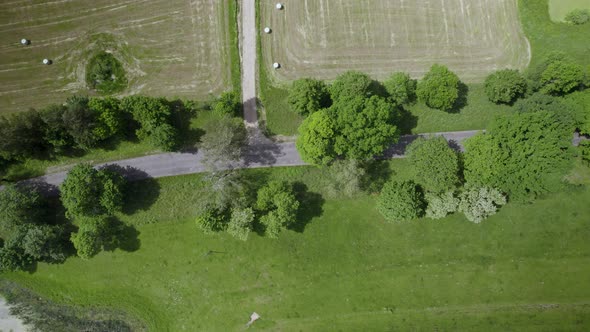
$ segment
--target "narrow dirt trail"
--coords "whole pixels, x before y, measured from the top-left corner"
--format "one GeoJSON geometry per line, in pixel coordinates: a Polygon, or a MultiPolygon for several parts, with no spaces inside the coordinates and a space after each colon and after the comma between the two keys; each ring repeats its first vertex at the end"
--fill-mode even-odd
{"type": "Polygon", "coordinates": [[[242,75],[241,74],[242,97],[245,123],[248,128],[258,129],[257,105],[256,82],[256,58],[257,54],[256,45],[256,11],[255,0],[243,0],[241,8],[241,32],[240,30],[242,75]]]}

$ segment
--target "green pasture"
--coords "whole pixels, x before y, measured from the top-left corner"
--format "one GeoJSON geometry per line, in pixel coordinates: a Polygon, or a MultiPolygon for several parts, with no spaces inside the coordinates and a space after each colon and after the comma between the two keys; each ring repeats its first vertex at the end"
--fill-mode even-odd
{"type": "MultiPolygon", "coordinates": [[[[375,209],[375,195],[364,195],[351,199],[342,197],[328,198],[323,194],[327,174],[319,168],[297,167],[245,171],[246,176],[259,185],[270,179],[282,179],[297,182],[305,191],[296,229],[283,233],[277,241],[252,233],[247,242],[237,241],[225,233],[209,236],[202,234],[194,223],[195,207],[204,186],[199,175],[166,178],[135,183],[126,210],[119,219],[136,227],[139,234],[136,251],[104,252],[88,261],[72,257],[63,265],[39,264],[34,273],[6,273],[4,277],[60,303],[88,307],[105,307],[126,312],[142,320],[152,331],[218,331],[241,330],[254,310],[262,316],[252,330],[311,331],[340,330],[472,330],[485,331],[514,330],[523,331],[588,330],[590,326],[590,247],[586,244],[589,236],[590,189],[581,187],[546,197],[528,205],[507,204],[499,213],[480,224],[471,223],[459,214],[438,221],[424,220],[387,224],[375,209]]],[[[412,170],[404,159],[381,164],[379,173],[402,179],[412,177],[412,170]]]]}
{"type": "Polygon", "coordinates": [[[567,14],[576,9],[586,9],[590,10],[590,0],[549,0],[549,13],[552,20],[558,22],[563,22],[567,14]]]}

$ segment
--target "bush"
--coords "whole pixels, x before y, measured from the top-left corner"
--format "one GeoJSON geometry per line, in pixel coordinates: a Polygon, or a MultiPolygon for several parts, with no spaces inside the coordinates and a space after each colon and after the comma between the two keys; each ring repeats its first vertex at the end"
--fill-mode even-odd
{"type": "Polygon", "coordinates": [[[296,216],[300,204],[294,195],[292,187],[289,183],[281,181],[271,181],[265,186],[258,190],[257,197],[256,208],[262,213],[261,222],[265,227],[265,234],[271,238],[277,238],[280,232],[296,222],[296,216]]]}
{"type": "Polygon", "coordinates": [[[73,138],[68,131],[68,126],[64,120],[64,114],[66,110],[65,106],[61,105],[51,105],[39,112],[40,116],[44,124],[43,127],[44,131],[42,139],[50,145],[54,153],[61,154],[74,147],[75,143],[73,138]]]}
{"type": "Polygon", "coordinates": [[[33,190],[28,190],[22,187],[17,187],[14,185],[8,185],[2,190],[0,190],[0,232],[6,235],[12,233],[19,225],[33,224],[38,223],[46,213],[46,207],[45,202],[37,191],[33,190]]]}
{"type": "Polygon", "coordinates": [[[196,218],[196,224],[204,233],[209,234],[225,230],[227,221],[225,211],[221,211],[213,206],[208,206],[203,208],[196,218]]]}
{"type": "Polygon", "coordinates": [[[460,196],[459,211],[464,213],[468,220],[475,223],[479,223],[490,216],[495,214],[498,208],[506,203],[506,198],[499,190],[487,187],[472,187],[465,190],[460,196]]]}
{"type": "Polygon", "coordinates": [[[45,150],[45,141],[43,140],[44,132],[44,124],[37,111],[31,110],[29,111],[17,113],[6,116],[0,116],[0,158],[7,160],[21,160],[38,155],[41,152],[45,150]]]}
{"type": "Polygon", "coordinates": [[[527,89],[527,83],[524,77],[516,70],[505,69],[496,72],[488,76],[485,81],[485,91],[489,100],[495,103],[503,103],[510,104],[523,95],[527,89]]]}
{"type": "Polygon", "coordinates": [[[335,197],[341,194],[347,197],[352,197],[361,191],[361,182],[366,173],[365,169],[361,167],[360,163],[356,160],[336,160],[329,168],[330,181],[327,190],[331,195],[335,197]]]}
{"type": "Polygon", "coordinates": [[[232,91],[222,93],[218,99],[214,102],[213,107],[213,111],[220,116],[227,115],[232,117],[240,115],[241,107],[241,103],[238,94],[232,91]]]}
{"type": "Polygon", "coordinates": [[[76,147],[85,150],[89,150],[97,146],[101,138],[94,132],[95,128],[99,126],[98,117],[97,113],[90,109],[88,104],[89,100],[87,97],[79,96],[72,96],[66,100],[66,109],[63,115],[63,120],[66,125],[67,130],[69,134],[74,140],[76,147]]]}
{"type": "Polygon", "coordinates": [[[452,109],[459,96],[459,85],[460,81],[457,75],[450,71],[446,66],[436,64],[431,67],[429,72],[418,83],[416,92],[420,101],[424,102],[427,106],[444,111],[448,111],[452,109]]]}
{"type": "Polygon", "coordinates": [[[386,90],[389,95],[390,100],[394,103],[398,105],[406,104],[415,96],[416,90],[417,81],[412,79],[409,74],[401,72],[391,74],[390,78],[385,81],[384,84],[386,90]]]}
{"type": "Polygon", "coordinates": [[[398,181],[389,181],[384,186],[378,199],[377,208],[387,221],[399,221],[413,219],[423,215],[425,202],[423,194],[417,184],[412,181],[396,182],[398,181]]]}
{"type": "Polygon", "coordinates": [[[420,138],[413,142],[408,148],[408,159],[416,171],[418,182],[424,186],[427,190],[435,192],[442,192],[454,188],[459,182],[459,162],[457,153],[450,148],[446,139],[440,136],[427,139],[420,138]]]}
{"type": "Polygon", "coordinates": [[[125,76],[125,71],[121,63],[113,54],[102,51],[94,55],[89,61],[86,67],[86,83],[90,89],[94,89],[104,94],[111,94],[124,90],[127,84],[127,80],[125,76]]]}
{"type": "Polygon", "coordinates": [[[336,125],[334,120],[329,113],[329,110],[322,110],[312,114],[307,118],[303,122],[298,129],[299,133],[296,144],[297,148],[303,160],[308,163],[319,165],[325,165],[331,162],[336,156],[334,149],[334,144],[336,133],[336,125]]]}
{"type": "Polygon", "coordinates": [[[578,148],[580,156],[583,162],[588,166],[590,166],[590,141],[582,141],[579,146],[578,148]]]}
{"type": "Polygon", "coordinates": [[[122,99],[121,104],[122,109],[131,113],[134,120],[140,124],[140,128],[136,132],[137,137],[141,140],[146,141],[155,147],[167,151],[175,148],[178,141],[178,132],[171,124],[171,120],[172,110],[169,103],[164,98],[154,98],[142,96],[130,96],[122,99]]]}
{"type": "Polygon", "coordinates": [[[425,195],[425,199],[428,204],[426,210],[426,217],[433,219],[441,219],[445,217],[449,214],[453,213],[457,211],[460,200],[456,197],[454,191],[449,191],[441,194],[427,193],[425,195]]]}
{"type": "Polygon", "coordinates": [[[367,98],[375,94],[375,86],[373,80],[367,75],[361,72],[353,71],[349,71],[340,75],[339,75],[329,88],[331,98],[335,103],[338,99],[345,102],[348,100],[359,97],[367,98]]]}
{"type": "Polygon", "coordinates": [[[544,93],[556,95],[564,95],[581,86],[585,79],[584,69],[579,65],[564,61],[553,61],[545,70],[541,75],[541,91],[544,93]]]}
{"type": "Polygon", "coordinates": [[[292,87],[289,92],[288,101],[291,107],[291,109],[304,116],[314,113],[322,109],[327,108],[331,105],[331,100],[327,85],[322,81],[309,78],[304,78],[294,81],[292,87]]]}
{"type": "Polygon", "coordinates": [[[78,232],[71,234],[71,241],[73,244],[78,256],[84,259],[88,259],[96,255],[104,248],[114,248],[114,246],[118,244],[117,234],[119,230],[115,228],[113,222],[109,216],[103,215],[87,217],[88,216],[77,217],[75,221],[79,226],[78,232]]]}
{"type": "Polygon", "coordinates": [[[125,115],[121,108],[120,100],[110,97],[104,98],[90,98],[88,104],[89,108],[97,114],[98,125],[94,128],[93,132],[101,141],[112,137],[118,136],[123,134],[126,127],[125,115]]]}
{"type": "Polygon", "coordinates": [[[255,215],[252,208],[234,208],[232,210],[230,220],[227,228],[227,232],[234,237],[243,241],[246,241],[250,232],[251,233],[255,215]]]}
{"type": "Polygon", "coordinates": [[[565,20],[565,21],[575,25],[581,25],[586,23],[590,21],[590,11],[586,9],[575,9],[566,15],[565,20]]]}

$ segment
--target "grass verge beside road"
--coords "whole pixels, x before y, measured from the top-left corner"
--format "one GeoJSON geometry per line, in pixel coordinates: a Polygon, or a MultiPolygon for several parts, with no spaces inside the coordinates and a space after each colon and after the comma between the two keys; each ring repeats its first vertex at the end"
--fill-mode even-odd
{"type": "MultiPolygon", "coordinates": [[[[470,223],[460,214],[439,221],[425,220],[388,224],[375,209],[375,195],[362,195],[354,199],[324,196],[326,171],[313,166],[248,170],[244,173],[259,185],[271,179],[295,181],[306,187],[308,194],[299,217],[298,231],[286,231],[277,241],[252,234],[247,242],[241,242],[224,233],[208,236],[199,231],[194,221],[199,191],[203,186],[200,175],[165,178],[137,183],[130,197],[133,212],[119,216],[124,222],[136,225],[141,246],[136,252],[103,252],[88,261],[72,257],[62,265],[39,264],[35,273],[7,273],[2,276],[55,301],[72,305],[109,307],[140,317],[150,329],[159,331],[232,330],[242,328],[254,310],[263,317],[253,325],[254,329],[289,331],[339,329],[489,330],[587,330],[590,325],[590,250],[587,243],[590,233],[587,217],[590,213],[590,188],[573,186],[570,191],[548,196],[529,205],[508,204],[498,213],[481,224],[470,223]]],[[[405,159],[381,163],[381,173],[400,179],[412,178],[413,170],[405,159]]]]}

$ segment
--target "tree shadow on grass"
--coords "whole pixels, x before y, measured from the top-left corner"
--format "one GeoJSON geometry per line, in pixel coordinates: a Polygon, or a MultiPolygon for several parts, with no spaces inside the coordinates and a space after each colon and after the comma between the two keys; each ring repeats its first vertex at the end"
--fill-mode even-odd
{"type": "Polygon", "coordinates": [[[412,129],[416,128],[418,123],[418,117],[413,114],[405,108],[400,106],[398,116],[398,121],[397,125],[400,131],[400,135],[408,135],[412,133],[412,129]]]}
{"type": "Polygon", "coordinates": [[[113,231],[113,242],[105,244],[104,249],[106,251],[114,251],[115,249],[119,249],[128,252],[133,252],[139,249],[141,244],[139,237],[139,231],[134,227],[130,225],[124,223],[118,219],[113,217],[111,220],[111,224],[110,226],[113,231]]]}
{"type": "Polygon", "coordinates": [[[373,160],[368,162],[364,167],[366,170],[365,176],[361,180],[361,189],[366,192],[371,193],[375,193],[380,192],[384,184],[390,179],[393,174],[388,162],[379,160],[373,160]]]}
{"type": "Polygon", "coordinates": [[[172,124],[178,131],[179,136],[178,141],[180,151],[196,153],[197,150],[195,146],[200,140],[205,133],[205,131],[199,128],[191,128],[191,120],[197,116],[199,111],[204,111],[210,108],[209,104],[201,103],[186,102],[178,99],[169,102],[172,111],[171,120],[172,124]]]}
{"type": "Polygon", "coordinates": [[[458,97],[453,106],[450,110],[446,111],[449,113],[460,113],[461,110],[468,105],[468,99],[469,87],[464,83],[463,82],[459,82],[458,87],[458,97]]]}
{"type": "Polygon", "coordinates": [[[146,211],[155,203],[160,194],[161,185],[156,180],[143,171],[129,166],[124,167],[116,164],[110,164],[102,167],[118,173],[128,180],[125,190],[125,200],[122,212],[127,215],[131,215],[139,211],[146,211]]]}
{"type": "Polygon", "coordinates": [[[301,182],[295,182],[293,185],[293,189],[296,197],[300,204],[297,214],[297,219],[295,223],[289,227],[289,229],[302,233],[307,225],[314,217],[320,217],[323,213],[323,207],[325,200],[321,194],[309,191],[307,185],[301,182]]]}

